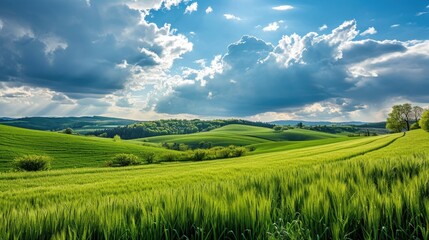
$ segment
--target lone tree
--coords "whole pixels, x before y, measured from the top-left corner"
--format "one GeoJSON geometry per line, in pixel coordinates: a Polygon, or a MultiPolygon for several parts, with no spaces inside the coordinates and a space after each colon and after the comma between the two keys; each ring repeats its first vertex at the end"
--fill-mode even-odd
{"type": "Polygon", "coordinates": [[[411,125],[413,121],[418,123],[418,121],[421,116],[423,110],[421,107],[417,106],[411,106],[411,104],[407,103],[400,105],[395,105],[392,107],[392,111],[388,116],[387,121],[386,128],[392,131],[393,132],[399,132],[403,130],[409,131],[411,125]]]}
{"type": "Polygon", "coordinates": [[[424,130],[428,132],[429,132],[429,110],[426,110],[422,115],[420,120],[419,123],[420,127],[424,130]]]}
{"type": "Polygon", "coordinates": [[[388,114],[386,128],[392,131],[393,132],[400,132],[404,129],[405,125],[405,124],[402,119],[402,117],[400,111],[400,106],[398,105],[396,105],[392,107],[392,112],[388,114]]]}

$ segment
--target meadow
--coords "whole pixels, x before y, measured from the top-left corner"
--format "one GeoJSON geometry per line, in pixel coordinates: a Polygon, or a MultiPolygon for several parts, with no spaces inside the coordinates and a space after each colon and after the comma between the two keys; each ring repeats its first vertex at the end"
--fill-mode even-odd
{"type": "Polygon", "coordinates": [[[308,145],[293,149],[284,149],[231,159],[196,162],[174,162],[122,168],[95,168],[63,169],[32,173],[21,172],[0,174],[0,239],[256,239],[429,239],[429,152],[428,148],[429,134],[420,130],[406,133],[354,139],[314,146],[308,145]]]}
{"type": "Polygon", "coordinates": [[[343,136],[307,130],[305,129],[289,129],[291,130],[277,132],[270,128],[232,124],[206,132],[195,133],[191,134],[173,135],[150,137],[132,140],[132,141],[136,141],[154,143],[182,143],[191,146],[197,145],[200,142],[209,142],[213,144],[213,146],[224,146],[235,145],[240,146],[264,143],[271,143],[281,141],[304,141],[337,138],[348,139],[343,136]]]}
{"type": "Polygon", "coordinates": [[[110,138],[87,137],[71,135],[61,133],[32,130],[25,129],[7,126],[0,124],[0,171],[6,171],[11,169],[11,161],[15,158],[27,154],[36,154],[47,155],[53,158],[52,168],[56,169],[82,167],[100,167],[113,156],[120,153],[131,153],[140,156],[147,152],[152,152],[157,155],[168,154],[178,155],[177,152],[150,146],[144,146],[128,143],[124,141],[115,142],[110,138]]]}

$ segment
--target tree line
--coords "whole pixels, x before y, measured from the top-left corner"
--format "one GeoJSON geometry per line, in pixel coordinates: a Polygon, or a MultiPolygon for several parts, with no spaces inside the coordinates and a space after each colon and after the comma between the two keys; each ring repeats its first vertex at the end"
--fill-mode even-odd
{"type": "Polygon", "coordinates": [[[187,134],[208,131],[224,126],[232,124],[238,124],[262,127],[272,128],[276,125],[262,122],[254,122],[240,119],[218,120],[204,120],[196,119],[190,120],[170,119],[168,120],[146,121],[132,124],[125,126],[89,132],[87,135],[93,135],[111,138],[117,135],[124,139],[132,139],[164,135],[187,134]]]}
{"type": "Polygon", "coordinates": [[[400,105],[394,105],[391,112],[388,115],[386,126],[386,128],[393,132],[409,131],[410,130],[422,128],[427,131],[428,127],[429,111],[419,106],[413,106],[408,103],[400,105]]]}

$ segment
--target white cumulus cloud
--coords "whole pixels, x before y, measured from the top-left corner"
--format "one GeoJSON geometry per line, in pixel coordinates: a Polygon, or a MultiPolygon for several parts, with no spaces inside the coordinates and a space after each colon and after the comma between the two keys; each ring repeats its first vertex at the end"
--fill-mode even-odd
{"type": "Polygon", "coordinates": [[[210,6],[208,7],[207,7],[205,11],[207,15],[208,14],[213,12],[213,10],[211,6],[210,6]]]}
{"type": "Polygon", "coordinates": [[[325,24],[319,27],[319,31],[323,31],[327,29],[329,27],[325,24]]]}
{"type": "Polygon", "coordinates": [[[400,27],[400,24],[394,24],[389,27],[393,28],[397,28],[400,27]]]}
{"type": "Polygon", "coordinates": [[[228,20],[235,20],[239,21],[243,20],[241,18],[236,16],[232,14],[227,14],[229,13],[225,14],[224,13],[224,17],[228,20]]]}
{"type": "Polygon", "coordinates": [[[294,9],[294,7],[290,5],[282,5],[278,6],[272,7],[273,10],[281,11],[285,11],[294,9]]]}
{"type": "Polygon", "coordinates": [[[205,65],[198,69],[187,69],[183,77],[194,83],[180,86],[172,86],[172,91],[160,98],[154,109],[160,113],[179,114],[190,114],[214,116],[254,116],[266,113],[296,113],[287,115],[306,118],[340,119],[345,118],[359,118],[369,114],[374,114],[392,102],[388,99],[405,99],[411,102],[429,103],[427,92],[429,84],[429,41],[407,41],[387,40],[379,41],[368,39],[356,40],[359,34],[355,20],[345,22],[327,34],[320,35],[314,31],[303,35],[294,34],[283,36],[275,46],[251,36],[244,36],[238,41],[228,46],[228,51],[209,66],[205,65]]]}
{"type": "Polygon", "coordinates": [[[279,28],[280,27],[278,22],[274,22],[270,23],[262,29],[263,31],[268,32],[273,31],[277,31],[279,28]]]}
{"type": "Polygon", "coordinates": [[[198,7],[198,3],[197,2],[193,2],[193,3],[187,6],[185,10],[184,14],[191,14],[193,12],[197,11],[198,7]]]}
{"type": "Polygon", "coordinates": [[[360,36],[373,35],[377,33],[377,31],[374,27],[370,27],[359,35],[362,35],[360,36]]]}

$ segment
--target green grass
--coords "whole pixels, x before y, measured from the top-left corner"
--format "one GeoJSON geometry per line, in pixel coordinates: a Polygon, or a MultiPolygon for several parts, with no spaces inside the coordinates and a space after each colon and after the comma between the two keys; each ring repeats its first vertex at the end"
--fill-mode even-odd
{"type": "Polygon", "coordinates": [[[291,237],[311,239],[365,239],[429,239],[429,150],[427,146],[429,135],[422,131],[411,131],[404,137],[400,134],[363,138],[323,145],[260,154],[233,159],[201,162],[171,163],[124,168],[97,168],[67,169],[36,173],[0,173],[0,239],[176,239],[188,237],[194,239],[266,239],[273,237],[284,239],[291,237]]]}
{"type": "Polygon", "coordinates": [[[254,151],[247,153],[251,155],[263,153],[276,152],[281,151],[292,150],[304,148],[316,146],[321,146],[327,144],[335,143],[339,142],[348,141],[355,139],[360,139],[358,138],[353,138],[340,137],[336,138],[329,138],[316,140],[298,141],[290,141],[270,142],[250,145],[249,147],[251,147],[255,149],[254,151]]]}
{"type": "Polygon", "coordinates": [[[56,130],[56,131],[65,129],[69,127],[73,129],[76,132],[85,133],[96,130],[102,130],[107,129],[114,128],[118,126],[123,126],[135,123],[136,121],[132,120],[97,116],[91,117],[29,117],[17,119],[9,120],[0,120],[0,124],[30,129],[41,130],[56,130]]]}
{"type": "Polygon", "coordinates": [[[92,137],[85,137],[53,132],[47,132],[24,129],[2,125],[0,125],[0,171],[6,171],[11,169],[12,160],[17,157],[28,154],[33,154],[46,155],[53,158],[51,165],[53,169],[79,167],[93,167],[102,166],[106,160],[110,160],[115,154],[122,153],[131,153],[141,157],[144,153],[149,151],[160,155],[165,153],[178,154],[175,152],[164,149],[127,143],[126,141],[115,142],[111,139],[107,139],[92,137]]]}
{"type": "Polygon", "coordinates": [[[267,143],[275,141],[303,141],[334,138],[338,138],[342,136],[302,129],[293,129],[281,132],[276,132],[272,129],[260,127],[232,124],[211,131],[192,134],[180,135],[172,135],[151,137],[134,140],[132,141],[140,141],[156,143],[183,143],[191,146],[195,146],[202,141],[210,142],[215,146],[223,146],[234,145],[241,146],[262,143],[267,143]]]}

